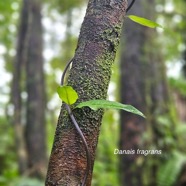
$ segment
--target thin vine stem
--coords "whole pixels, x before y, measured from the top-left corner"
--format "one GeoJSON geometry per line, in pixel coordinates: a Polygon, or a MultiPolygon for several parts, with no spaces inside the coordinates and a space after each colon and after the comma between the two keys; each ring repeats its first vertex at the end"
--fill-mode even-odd
{"type": "MultiPolygon", "coordinates": [[[[65,106],[70,117],[75,127],[83,142],[85,147],[87,162],[86,172],[85,173],[81,186],[85,186],[87,178],[88,178],[89,171],[91,168],[91,157],[87,142],[86,141],[86,140],[77,122],[69,105],[65,103],[65,106]]],[[[61,86],[65,85],[64,84],[64,81],[66,73],[71,64],[73,60],[72,58],[67,64],[62,75],[61,82],[61,86]]]]}
{"type": "Polygon", "coordinates": [[[79,127],[79,126],[69,106],[66,104],[66,108],[74,125],[83,142],[85,147],[87,160],[87,164],[86,173],[83,179],[82,186],[83,186],[87,183],[86,182],[88,175],[89,171],[91,168],[91,157],[87,142],[86,141],[86,140],[80,128],[79,127]]]}
{"type": "Polygon", "coordinates": [[[135,2],[135,0],[132,0],[132,1],[127,8],[126,11],[127,12],[130,10],[135,2]]]}
{"type": "MultiPolygon", "coordinates": [[[[81,186],[85,186],[87,178],[88,178],[88,175],[91,168],[91,156],[87,142],[77,122],[69,105],[65,103],[64,103],[68,113],[71,119],[71,120],[75,127],[83,142],[85,147],[87,163],[86,171],[82,182],[81,185],[81,186]]],[[[66,73],[73,61],[73,59],[71,59],[67,64],[63,72],[61,79],[61,86],[65,85],[64,84],[65,77],[66,73]]],[[[131,2],[126,10],[127,13],[131,8],[135,2],[135,0],[131,0],[133,1],[131,2]]]]}

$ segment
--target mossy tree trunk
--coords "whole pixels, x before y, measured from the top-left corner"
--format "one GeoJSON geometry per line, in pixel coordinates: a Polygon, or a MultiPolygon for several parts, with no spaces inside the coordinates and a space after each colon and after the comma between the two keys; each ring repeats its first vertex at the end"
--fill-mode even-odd
{"type": "MultiPolygon", "coordinates": [[[[111,0],[100,1],[96,0],[89,0],[87,11],[83,22],[76,51],[68,80],[68,85],[72,86],[78,93],[79,97],[78,102],[95,99],[106,99],[108,86],[111,74],[111,67],[113,63],[120,38],[121,27],[126,10],[127,4],[126,0],[111,0]]],[[[53,146],[51,154],[46,182],[46,186],[60,185],[77,186],[82,180],[84,176],[87,164],[86,163],[86,157],[85,148],[67,113],[64,106],[62,106],[58,122],[53,146]]],[[[91,155],[92,169],[91,167],[86,185],[90,186],[92,177],[93,165],[95,158],[95,154],[103,112],[102,110],[94,111],[88,108],[78,109],[73,110],[76,119],[87,141],[91,155]]]]}
{"type": "Polygon", "coordinates": [[[28,161],[29,171],[30,175],[36,177],[45,179],[46,174],[46,165],[47,161],[46,150],[46,144],[45,139],[46,141],[45,126],[45,104],[46,104],[44,76],[43,67],[43,58],[42,54],[43,50],[42,44],[43,42],[42,38],[41,7],[41,0],[28,0],[29,11],[29,17],[27,39],[27,45],[28,51],[27,49],[26,72],[26,88],[28,96],[27,101],[26,110],[27,108],[26,129],[26,136],[25,134],[28,156],[28,161]]]}

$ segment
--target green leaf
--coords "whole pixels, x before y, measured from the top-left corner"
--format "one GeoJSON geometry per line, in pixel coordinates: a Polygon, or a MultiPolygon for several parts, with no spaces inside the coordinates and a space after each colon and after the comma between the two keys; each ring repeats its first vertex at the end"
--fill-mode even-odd
{"type": "Polygon", "coordinates": [[[78,99],[78,95],[76,91],[70,86],[60,86],[57,88],[57,92],[61,100],[65,102],[66,104],[70,105],[74,104],[77,100],[78,99]]]}
{"type": "Polygon", "coordinates": [[[127,17],[131,19],[131,20],[144,26],[151,27],[149,28],[154,28],[158,27],[162,28],[162,26],[157,23],[142,17],[137,16],[133,15],[128,15],[127,17]]]}
{"type": "Polygon", "coordinates": [[[96,110],[100,108],[109,109],[119,109],[124,110],[131,113],[139,115],[145,118],[145,117],[142,112],[141,112],[134,107],[130,105],[127,105],[112,101],[104,100],[91,100],[89,101],[83,102],[77,105],[76,108],[81,108],[87,106],[94,110],[96,110]]]}

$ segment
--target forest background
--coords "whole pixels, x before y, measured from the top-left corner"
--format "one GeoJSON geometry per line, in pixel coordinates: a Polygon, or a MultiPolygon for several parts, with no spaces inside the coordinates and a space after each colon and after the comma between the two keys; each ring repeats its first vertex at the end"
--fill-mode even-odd
{"type": "MultiPolygon", "coordinates": [[[[138,15],[157,22],[165,28],[150,29],[134,23],[126,18],[120,45],[113,68],[112,77],[109,87],[108,100],[116,100],[126,104],[131,104],[143,112],[146,116],[146,120],[128,113],[111,110],[107,110],[102,123],[94,168],[92,185],[104,186],[121,185],[155,185],[159,186],[180,185],[186,184],[186,90],[186,45],[185,0],[155,0],[151,1],[144,0],[136,2],[128,14],[138,15]],[[114,154],[114,149],[126,149],[130,150],[143,149],[156,149],[162,151],[161,155],[143,155],[135,156],[114,154]]],[[[0,185],[28,185],[40,186],[44,184],[48,162],[48,158],[50,154],[61,103],[56,92],[64,68],[68,61],[73,57],[76,47],[81,24],[84,16],[87,4],[85,0],[73,1],[65,0],[51,1],[8,0],[0,2],[0,72],[1,76],[0,89],[0,185]],[[20,26],[29,15],[33,18],[28,20],[29,36],[24,36],[24,30],[20,26]],[[28,9],[24,9],[23,3],[35,2],[33,12],[28,9]]]]}

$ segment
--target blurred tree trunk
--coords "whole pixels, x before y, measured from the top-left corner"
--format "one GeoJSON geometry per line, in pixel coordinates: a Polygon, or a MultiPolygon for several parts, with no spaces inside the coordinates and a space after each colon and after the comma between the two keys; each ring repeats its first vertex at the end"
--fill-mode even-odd
{"type": "Polygon", "coordinates": [[[29,6],[29,15],[28,38],[28,44],[26,70],[26,86],[28,97],[26,106],[27,110],[26,129],[26,135],[25,133],[28,156],[28,164],[30,171],[30,175],[40,178],[44,178],[46,175],[46,165],[47,161],[46,152],[46,144],[45,142],[46,138],[45,129],[45,105],[46,103],[44,78],[43,65],[43,58],[42,53],[43,49],[42,42],[43,44],[42,35],[41,10],[41,1],[35,0],[28,0],[29,6]]]}
{"type": "Polygon", "coordinates": [[[23,1],[20,17],[20,23],[18,31],[18,36],[16,54],[14,62],[13,78],[12,87],[12,100],[14,107],[14,120],[15,138],[18,156],[19,168],[19,172],[22,174],[26,171],[27,167],[26,152],[24,140],[24,129],[21,116],[22,110],[21,89],[21,73],[23,69],[23,65],[25,64],[26,42],[26,36],[28,28],[28,5],[27,1],[23,1]]]}
{"type": "MultiPolygon", "coordinates": [[[[122,41],[121,50],[121,57],[120,68],[121,72],[120,83],[120,90],[121,102],[126,104],[130,104],[132,105],[144,113],[146,113],[145,83],[144,68],[145,64],[143,60],[144,52],[144,46],[147,39],[145,33],[147,28],[137,24],[129,20],[126,20],[126,26],[123,30],[122,36],[125,37],[125,45],[122,41]]],[[[137,149],[141,149],[142,145],[142,136],[146,128],[146,121],[142,118],[136,115],[127,112],[121,111],[120,114],[121,121],[120,136],[120,143],[119,145],[121,150],[135,150],[135,154],[126,154],[120,156],[120,173],[121,185],[130,186],[143,186],[142,177],[143,169],[142,165],[138,163],[140,156],[136,154],[137,149]]],[[[145,2],[141,0],[142,1],[136,1],[134,5],[131,10],[131,14],[143,16],[144,8],[143,3],[145,2]]]]}
{"type": "MultiPolygon", "coordinates": [[[[147,146],[149,148],[153,146],[155,149],[160,150],[166,154],[171,154],[171,144],[166,144],[165,140],[166,136],[166,130],[162,133],[163,128],[161,119],[165,119],[168,122],[171,136],[174,140],[174,123],[171,112],[172,103],[167,82],[165,66],[161,55],[161,51],[159,49],[160,46],[155,45],[154,39],[156,35],[155,31],[150,31],[150,29],[148,33],[147,31],[147,36],[150,41],[149,44],[152,48],[150,51],[147,51],[146,56],[149,59],[147,63],[146,72],[146,96],[148,100],[147,105],[148,127],[150,135],[148,139],[147,146]]],[[[157,184],[156,175],[157,177],[158,167],[159,163],[162,161],[161,156],[152,156],[151,159],[149,157],[149,161],[152,161],[150,168],[147,161],[145,164],[149,169],[146,169],[151,178],[149,184],[152,186],[156,186],[157,184]]]]}
{"type": "MultiPolygon", "coordinates": [[[[175,95],[176,109],[178,113],[179,120],[185,124],[186,124],[186,96],[181,94],[182,93],[176,92],[174,93],[175,95]]],[[[181,173],[180,174],[180,178],[179,178],[177,186],[185,186],[186,184],[186,165],[184,165],[181,173]]],[[[184,79],[186,80],[186,48],[183,52],[183,58],[182,63],[183,61],[182,71],[184,79]]],[[[183,35],[183,40],[186,47],[186,36],[185,31],[183,35]]],[[[186,24],[184,24],[184,32],[186,29],[186,24]]],[[[183,3],[186,5],[186,2],[183,3]]]]}
{"type": "MultiPolygon", "coordinates": [[[[119,43],[121,28],[127,4],[125,0],[117,1],[116,0],[110,1],[105,1],[89,0],[87,11],[81,30],[77,47],[72,66],[68,80],[68,85],[72,86],[78,93],[79,97],[78,102],[94,99],[106,99],[108,84],[110,80],[111,68],[114,60],[117,47],[119,43]]],[[[49,164],[46,182],[46,186],[56,186],[61,185],[76,186],[80,184],[84,176],[87,164],[86,161],[85,148],[65,109],[63,104],[59,118],[49,164]]],[[[87,141],[91,155],[92,166],[85,186],[90,186],[92,177],[93,165],[95,157],[95,152],[97,144],[103,111],[102,110],[94,111],[88,108],[74,110],[73,112],[78,123],[87,141]]]]}
{"type": "MultiPolygon", "coordinates": [[[[178,115],[179,120],[184,123],[186,123],[186,96],[181,93],[177,91],[174,91],[174,99],[176,104],[176,108],[178,115]]],[[[183,62],[182,71],[183,77],[185,80],[186,82],[186,50],[183,51],[183,55],[182,64],[183,62]]],[[[185,44],[186,47],[186,35],[184,32],[183,37],[183,41],[185,44]]],[[[184,30],[186,30],[185,28],[184,30]]],[[[185,26],[186,28],[186,25],[185,26]]]]}
{"type": "Polygon", "coordinates": [[[64,52],[64,56],[65,54],[64,59],[66,59],[68,62],[71,58],[73,50],[71,53],[70,51],[72,50],[73,46],[73,42],[72,37],[73,39],[72,28],[72,9],[69,9],[67,13],[66,28],[66,34],[65,32],[66,37],[64,38],[66,38],[63,44],[65,44],[66,47],[65,48],[66,52],[64,52]]]}
{"type": "MultiPolygon", "coordinates": [[[[147,98],[147,112],[148,120],[150,128],[151,135],[148,141],[148,147],[152,146],[158,150],[161,150],[164,156],[158,156],[152,156],[150,160],[153,162],[150,166],[146,163],[149,169],[147,169],[149,177],[151,178],[149,184],[152,186],[157,186],[157,175],[159,168],[165,161],[164,157],[172,153],[172,148],[173,144],[166,141],[168,133],[169,137],[176,141],[175,128],[176,127],[175,123],[175,111],[173,107],[173,104],[167,80],[166,73],[166,67],[164,62],[164,58],[162,52],[161,44],[156,41],[157,34],[155,30],[148,29],[147,34],[146,32],[149,43],[148,47],[146,44],[146,51],[147,57],[146,61],[147,65],[146,72],[146,88],[148,97],[147,98]],[[167,128],[163,126],[164,122],[168,124],[167,128]]],[[[155,20],[155,10],[151,3],[150,15],[152,20],[155,20]]]]}
{"type": "MultiPolygon", "coordinates": [[[[120,149],[135,150],[135,154],[124,155],[120,157],[120,161],[121,179],[122,185],[137,186],[144,185],[143,181],[144,173],[144,164],[142,163],[146,157],[136,154],[136,149],[149,149],[152,142],[158,149],[158,142],[160,135],[158,129],[159,125],[157,125],[159,116],[169,116],[170,98],[166,78],[165,69],[159,48],[154,38],[156,37],[155,30],[138,25],[130,21],[127,21],[125,29],[122,31],[126,38],[125,42],[127,43],[125,47],[122,47],[121,62],[121,102],[127,104],[131,104],[146,114],[147,118],[146,121],[138,116],[123,112],[121,112],[121,130],[120,149]],[[150,127],[152,127],[151,132],[153,135],[152,139],[149,139],[148,145],[144,140],[143,135],[150,127]],[[148,126],[145,125],[148,121],[148,126]]],[[[149,18],[147,19],[155,20],[155,1],[153,0],[148,1],[142,0],[136,2],[131,11],[133,14],[149,18]]],[[[156,185],[156,177],[157,167],[152,165],[151,170],[148,174],[152,177],[150,185],[156,185]]]]}
{"type": "Polygon", "coordinates": [[[184,124],[186,121],[186,96],[181,94],[181,93],[175,90],[173,94],[176,108],[178,115],[179,121],[183,122],[184,124]]]}

